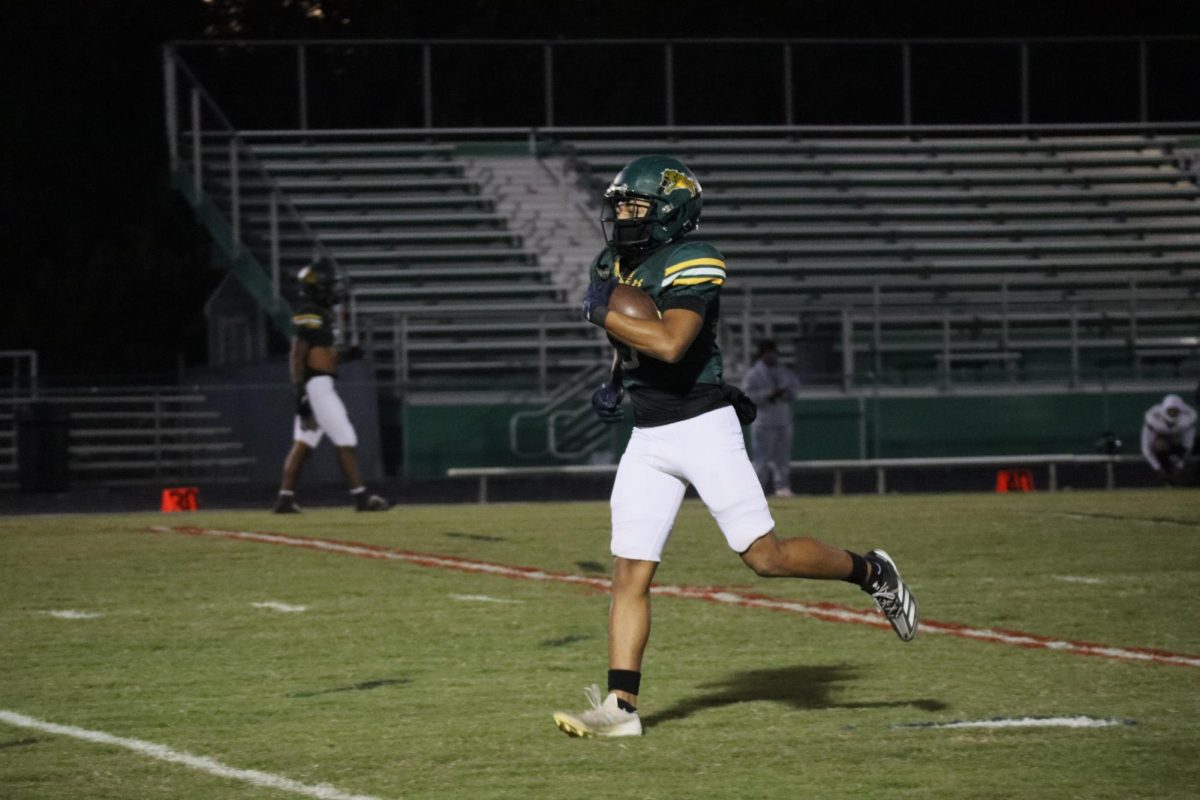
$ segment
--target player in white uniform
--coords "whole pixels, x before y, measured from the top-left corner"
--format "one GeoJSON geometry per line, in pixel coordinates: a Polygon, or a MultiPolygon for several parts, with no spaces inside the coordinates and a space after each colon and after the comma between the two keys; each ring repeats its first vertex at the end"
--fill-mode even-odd
{"type": "Polygon", "coordinates": [[[1186,483],[1191,473],[1188,458],[1195,445],[1196,435],[1197,412],[1185,403],[1177,394],[1167,394],[1162,401],[1146,411],[1141,436],[1141,450],[1146,461],[1163,480],[1169,483],[1186,483]]]}
{"type": "Polygon", "coordinates": [[[613,379],[593,394],[592,405],[606,422],[620,415],[619,403],[627,390],[634,409],[635,428],[617,471],[611,498],[613,571],[609,631],[608,695],[603,698],[597,686],[587,690],[592,707],[580,713],[556,712],[555,725],[571,736],[630,736],[642,733],[636,704],[640,686],[642,658],[650,632],[650,585],[688,484],[695,487],[730,546],[757,575],[849,581],[868,591],[902,640],[910,640],[917,631],[917,605],[890,557],[879,549],[861,556],[807,537],[777,538],[767,501],[745,450],[741,424],[753,418],[754,404],[736,388],[724,384],[717,334],[721,288],[727,275],[723,255],[709,244],[684,238],[700,217],[700,184],[686,166],[674,158],[651,156],[635,160],[621,171],[607,191],[603,221],[608,245],[593,264],[592,281],[582,303],[587,320],[607,331],[616,348],[613,379]],[[639,319],[607,308],[617,281],[644,290],[660,312],[652,319],[639,319]]]}

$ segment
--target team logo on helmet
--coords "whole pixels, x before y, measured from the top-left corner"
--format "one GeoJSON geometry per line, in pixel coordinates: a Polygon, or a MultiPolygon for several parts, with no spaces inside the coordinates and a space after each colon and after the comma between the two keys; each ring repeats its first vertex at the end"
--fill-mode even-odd
{"type": "Polygon", "coordinates": [[[661,194],[668,195],[679,188],[687,191],[694,197],[700,193],[700,186],[697,180],[677,170],[668,168],[663,170],[659,188],[661,194]]]}

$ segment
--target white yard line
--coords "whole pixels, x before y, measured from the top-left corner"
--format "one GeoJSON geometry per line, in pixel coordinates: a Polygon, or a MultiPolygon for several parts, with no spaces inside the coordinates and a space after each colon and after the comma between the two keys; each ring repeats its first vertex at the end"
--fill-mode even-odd
{"type": "Polygon", "coordinates": [[[523,601],[519,600],[499,598],[486,595],[462,594],[452,594],[451,597],[456,600],[468,602],[482,602],[489,603],[512,604],[522,603],[523,601]]]}
{"type": "Polygon", "coordinates": [[[1052,576],[1057,580],[1065,582],[1095,585],[1104,583],[1103,579],[1082,576],[1062,575],[1052,576]]]}
{"type": "Polygon", "coordinates": [[[283,613],[299,613],[307,611],[307,606],[299,605],[292,605],[284,603],[272,601],[250,603],[253,607],[277,611],[283,613]]]}
{"type": "Polygon", "coordinates": [[[958,721],[946,723],[917,723],[897,726],[897,727],[939,729],[983,729],[1060,727],[1071,728],[1093,728],[1131,725],[1135,723],[1131,720],[1107,719],[1100,719],[1082,716],[1072,717],[1040,717],[1000,718],[988,720],[966,721],[958,721]]]}
{"type": "Polygon", "coordinates": [[[207,757],[199,756],[162,745],[142,740],[117,736],[103,732],[48,722],[6,710],[0,710],[0,722],[16,727],[41,731],[50,734],[66,736],[94,743],[124,748],[154,759],[182,765],[192,769],[220,777],[245,782],[259,787],[276,789],[320,800],[381,800],[374,796],[348,793],[328,784],[306,784],[273,773],[236,768],[207,757]]]}
{"type": "Polygon", "coordinates": [[[42,613],[48,616],[60,619],[75,620],[92,619],[102,617],[102,614],[94,612],[88,612],[68,609],[66,610],[49,610],[42,613]]]}
{"type": "MultiPolygon", "coordinates": [[[[241,540],[318,550],[366,558],[399,561],[427,567],[493,575],[517,579],[552,582],[586,586],[605,591],[610,590],[610,582],[603,578],[549,572],[537,569],[397,550],[380,546],[262,532],[209,529],[185,526],[177,527],[153,526],[145,530],[160,533],[171,533],[241,540]]],[[[1200,656],[1143,648],[1120,648],[1098,643],[1068,641],[1025,632],[975,627],[931,620],[921,620],[920,631],[927,635],[947,635],[959,638],[1135,662],[1165,664],[1200,668],[1200,656]]],[[[889,624],[880,614],[826,603],[816,604],[791,601],[759,595],[708,588],[662,585],[655,585],[650,589],[653,594],[700,600],[721,604],[791,612],[829,621],[854,623],[886,628],[889,624]]]]}

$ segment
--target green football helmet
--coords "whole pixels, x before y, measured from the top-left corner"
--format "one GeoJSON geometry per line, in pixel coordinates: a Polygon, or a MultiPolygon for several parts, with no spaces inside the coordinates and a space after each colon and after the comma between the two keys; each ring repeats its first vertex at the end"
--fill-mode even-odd
{"type": "Polygon", "coordinates": [[[329,258],[321,257],[299,271],[297,278],[303,295],[311,301],[321,306],[330,308],[344,300],[347,293],[346,282],[339,273],[337,267],[329,258]]]}
{"type": "Polygon", "coordinates": [[[677,159],[660,155],[640,157],[629,163],[619,172],[605,192],[601,220],[607,243],[624,256],[653,249],[675,240],[697,227],[702,207],[702,196],[700,183],[688,167],[677,159]],[[618,219],[618,205],[631,201],[645,203],[646,212],[634,218],[618,219]]]}

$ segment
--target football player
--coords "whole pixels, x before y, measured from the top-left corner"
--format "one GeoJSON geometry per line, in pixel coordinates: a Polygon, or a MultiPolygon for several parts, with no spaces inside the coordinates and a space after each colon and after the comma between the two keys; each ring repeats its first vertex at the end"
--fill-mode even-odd
{"type": "Polygon", "coordinates": [[[555,712],[556,726],[571,736],[630,736],[642,733],[637,708],[642,660],[650,630],[650,586],[687,486],[694,485],[733,550],[759,575],[848,581],[868,592],[904,642],[917,633],[918,605],[888,554],[878,549],[861,556],[811,538],[778,538],[766,498],[745,450],[742,425],[754,418],[754,404],[740,391],[722,382],[722,358],[717,339],[721,289],[727,278],[726,260],[714,246],[686,236],[697,227],[702,205],[701,184],[682,162],[663,155],[636,159],[620,171],[604,195],[602,219],[607,245],[593,263],[591,281],[581,303],[585,319],[606,331],[616,348],[611,380],[595,391],[591,403],[603,420],[618,419],[623,395],[631,397],[635,427],[619,465],[611,495],[613,568],[609,625],[609,670],[606,696],[594,686],[587,691],[592,708],[579,713],[555,712]],[[662,318],[638,319],[607,308],[617,282],[643,289],[654,301],[662,318]]]}
{"type": "Polygon", "coordinates": [[[1197,413],[1176,394],[1167,394],[1162,401],[1146,411],[1141,436],[1141,448],[1143,457],[1161,479],[1168,484],[1178,485],[1190,483],[1193,476],[1189,458],[1196,441],[1197,413]]]}
{"type": "Polygon", "coordinates": [[[344,299],[346,288],[334,264],[327,259],[320,259],[300,270],[297,277],[306,302],[292,318],[294,335],[292,339],[289,362],[290,376],[296,391],[296,400],[292,447],[284,462],[283,477],[274,513],[300,513],[294,493],[304,462],[326,433],[336,447],[339,465],[349,484],[351,496],[358,511],[381,511],[389,509],[389,503],[381,497],[368,493],[360,476],[355,450],[358,437],[334,386],[337,364],[361,357],[363,352],[357,347],[338,346],[335,331],[334,307],[344,299]]]}

